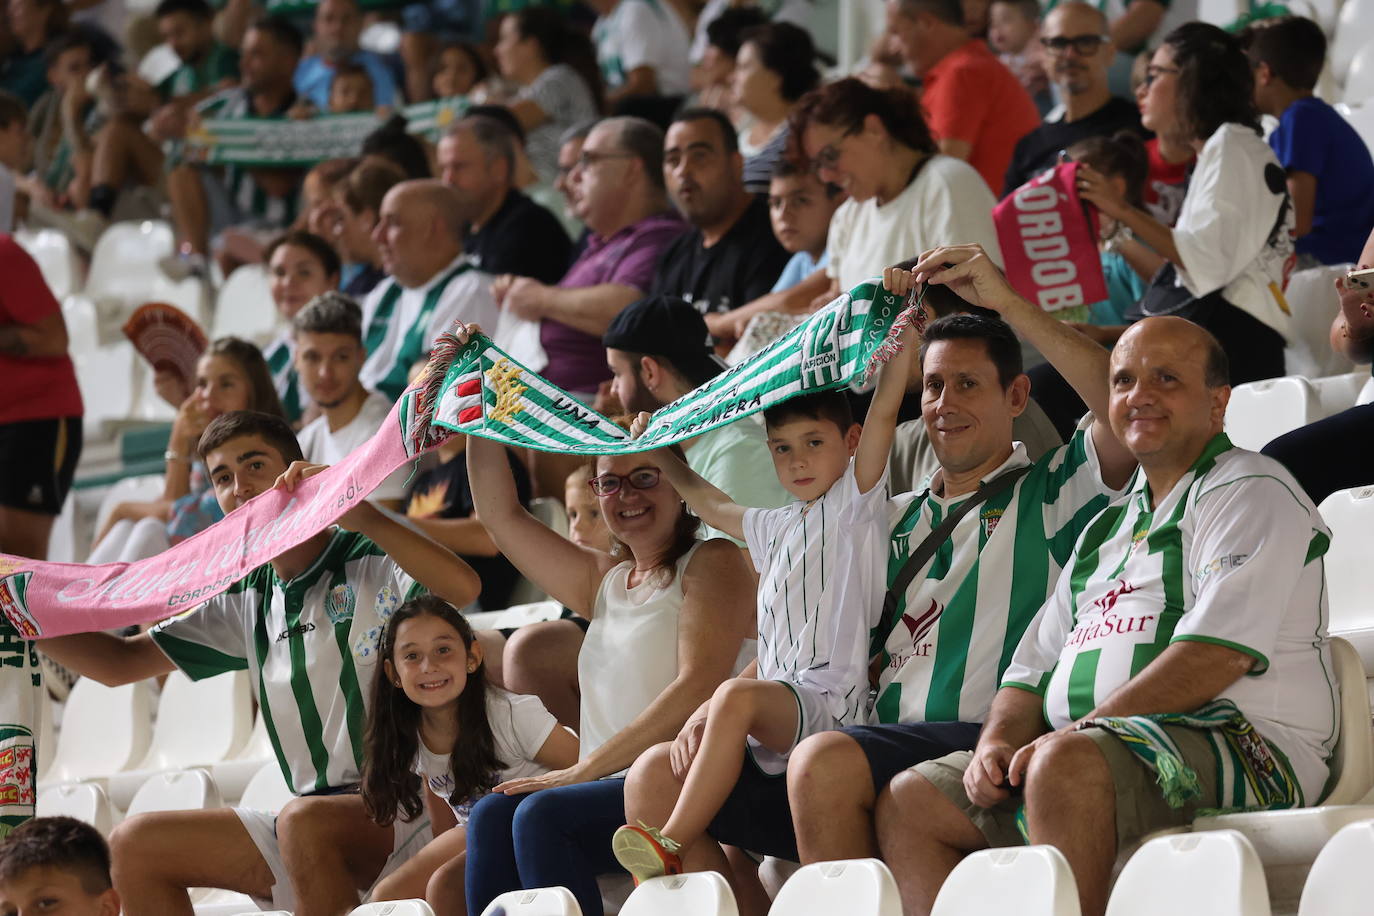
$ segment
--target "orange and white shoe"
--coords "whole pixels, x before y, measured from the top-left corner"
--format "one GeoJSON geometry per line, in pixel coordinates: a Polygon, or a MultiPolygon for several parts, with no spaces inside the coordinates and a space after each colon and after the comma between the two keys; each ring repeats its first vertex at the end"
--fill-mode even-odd
{"type": "Polygon", "coordinates": [[[612,840],[613,853],[622,866],[634,877],[636,886],[646,880],[660,876],[681,874],[683,870],[681,860],[677,853],[681,848],[680,844],[663,835],[659,829],[641,825],[625,825],[617,829],[612,840]]]}

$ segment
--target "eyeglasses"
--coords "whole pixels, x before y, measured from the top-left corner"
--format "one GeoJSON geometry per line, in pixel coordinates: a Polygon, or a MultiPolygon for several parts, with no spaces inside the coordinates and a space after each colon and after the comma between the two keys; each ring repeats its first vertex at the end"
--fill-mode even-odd
{"type": "Polygon", "coordinates": [[[625,483],[638,490],[648,490],[657,486],[660,480],[661,472],[659,468],[638,468],[625,475],[609,473],[598,476],[589,480],[589,485],[597,496],[609,496],[619,492],[625,483]]]}
{"type": "Polygon", "coordinates": [[[1179,68],[1161,67],[1157,67],[1152,65],[1147,68],[1141,85],[1146,89],[1150,88],[1155,81],[1162,76],[1168,74],[1177,74],[1181,72],[1179,68]]]}
{"type": "Polygon", "coordinates": [[[584,150],[579,156],[575,164],[575,168],[588,169],[603,161],[620,158],[635,158],[634,154],[626,152],[610,152],[588,151],[584,150]]]}
{"type": "Polygon", "coordinates": [[[855,129],[848,129],[837,140],[822,147],[813,158],[811,164],[812,173],[818,175],[823,170],[835,168],[842,154],[839,145],[848,137],[857,132],[855,129]]]}
{"type": "Polygon", "coordinates": [[[1042,46],[1050,52],[1057,55],[1063,55],[1071,46],[1081,56],[1090,56],[1096,53],[1104,43],[1110,40],[1109,36],[1098,34],[1088,34],[1075,36],[1059,36],[1039,39],[1042,46]]]}

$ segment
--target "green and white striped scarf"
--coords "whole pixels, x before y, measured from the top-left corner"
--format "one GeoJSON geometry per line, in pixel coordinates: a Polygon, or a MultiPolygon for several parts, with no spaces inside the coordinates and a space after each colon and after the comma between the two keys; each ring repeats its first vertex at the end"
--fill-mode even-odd
{"type": "Polygon", "coordinates": [[[482,334],[460,348],[450,335],[442,335],[433,347],[424,388],[403,402],[402,418],[412,449],[428,447],[432,426],[542,451],[595,455],[635,453],[682,442],[801,394],[838,388],[867,379],[877,366],[898,351],[897,334],[913,320],[919,328],[924,316],[918,295],[903,301],[872,279],[845,293],[759,353],[655,412],[643,436],[633,440],[627,431],[508,356],[482,334]]]}

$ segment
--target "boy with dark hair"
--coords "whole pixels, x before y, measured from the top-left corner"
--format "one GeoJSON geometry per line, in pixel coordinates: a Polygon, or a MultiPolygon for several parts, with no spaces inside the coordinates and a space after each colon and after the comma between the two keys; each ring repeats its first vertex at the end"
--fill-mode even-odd
{"type": "MultiPolygon", "coordinates": [[[[111,686],[181,670],[194,680],[238,670],[247,671],[285,781],[297,795],[331,795],[347,791],[359,781],[362,747],[359,736],[377,669],[376,639],[389,615],[411,594],[423,588],[460,607],[474,600],[481,585],[472,569],[449,551],[365,502],[353,507],[335,525],[288,549],[203,605],[131,638],[95,632],[43,640],[38,645],[60,663],[111,686]]],[[[321,810],[305,799],[288,803],[280,817],[242,809],[152,813],[131,818],[118,825],[110,840],[127,913],[190,912],[187,887],[216,886],[275,901],[276,908],[294,909],[296,883],[314,877],[288,873],[284,855],[291,831],[278,832],[280,824],[299,824],[321,810]]],[[[305,464],[291,427],[280,417],[247,410],[222,414],[208,425],[197,445],[227,525],[235,525],[233,511],[271,488],[290,490],[323,467],[305,464]]],[[[356,887],[366,888],[379,873],[396,866],[430,839],[425,820],[380,829],[367,818],[360,803],[346,814],[338,852],[349,861],[356,887]]],[[[318,912],[343,912],[357,903],[357,891],[346,883],[300,901],[318,912]]]]}
{"type": "MultiPolygon", "coordinates": [[[[796,398],[765,412],[768,442],[779,481],[796,500],[778,509],[743,508],[691,470],[685,462],[665,448],[654,453],[660,467],[690,508],[708,524],[745,542],[760,578],[757,603],[758,658],[740,677],[725,681],[684,726],[671,751],[674,768],[686,781],[673,811],[662,826],[632,826],[641,813],[631,809],[635,791],[627,792],[627,824],[616,832],[612,845],[619,862],[639,880],[680,871],[691,846],[702,839],[748,762],[770,778],[782,778],[791,751],[808,736],[863,721],[868,708],[868,640],[877,615],[887,553],[886,467],[896,421],[915,350],[913,328],[903,332],[904,348],[882,367],[864,428],[854,423],[844,391],[819,392],[796,398]]],[[[641,412],[632,431],[641,433],[649,417],[641,412]]]]}
{"type": "Polygon", "coordinates": [[[374,89],[371,77],[366,68],[359,62],[345,60],[334,65],[334,75],[329,92],[329,113],[371,112],[374,108],[374,89]]]}
{"type": "Polygon", "coordinates": [[[1286,16],[1254,22],[1239,37],[1252,63],[1255,77],[1254,99],[1259,110],[1280,120],[1268,140],[1286,174],[1294,211],[1296,244],[1300,267],[1356,262],[1363,241],[1374,224],[1374,161],[1367,146],[1349,122],[1313,92],[1325,59],[1327,41],[1319,25],[1307,18],[1286,16]]]}
{"type": "Polygon", "coordinates": [[[59,912],[65,916],[120,916],[120,898],[112,886],[110,852],[105,840],[94,827],[71,817],[50,817],[32,820],[12,832],[0,848],[0,912],[7,916],[36,916],[59,912]]]}

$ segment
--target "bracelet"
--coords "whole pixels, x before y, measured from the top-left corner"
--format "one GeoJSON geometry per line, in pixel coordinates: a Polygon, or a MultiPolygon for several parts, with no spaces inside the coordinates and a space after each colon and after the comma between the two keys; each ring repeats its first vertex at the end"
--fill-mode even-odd
{"type": "Polygon", "coordinates": [[[190,459],[188,457],[170,449],[164,452],[164,460],[167,462],[179,461],[180,462],[190,463],[190,459]]]}

